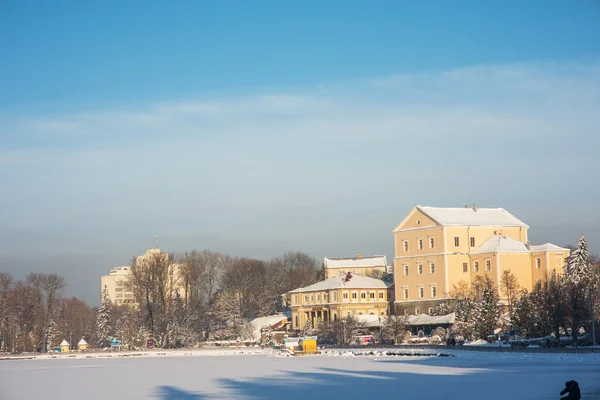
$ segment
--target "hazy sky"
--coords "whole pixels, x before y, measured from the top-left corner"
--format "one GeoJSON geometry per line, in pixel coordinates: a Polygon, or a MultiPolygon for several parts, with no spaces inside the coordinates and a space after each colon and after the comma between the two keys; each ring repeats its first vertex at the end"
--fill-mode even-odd
{"type": "Polygon", "coordinates": [[[0,269],[21,278],[28,272],[58,272],[68,277],[67,293],[97,305],[100,293],[100,276],[154,246],[154,234],[159,233],[161,249],[178,252],[207,248],[235,255],[269,258],[288,250],[301,250],[319,258],[379,254],[393,258],[393,229],[415,205],[503,207],[530,225],[531,242],[576,243],[580,231],[587,235],[591,250],[600,253],[599,168],[600,84],[600,4],[596,1],[440,1],[216,2],[200,1],[154,2],[0,1],[0,269]]]}

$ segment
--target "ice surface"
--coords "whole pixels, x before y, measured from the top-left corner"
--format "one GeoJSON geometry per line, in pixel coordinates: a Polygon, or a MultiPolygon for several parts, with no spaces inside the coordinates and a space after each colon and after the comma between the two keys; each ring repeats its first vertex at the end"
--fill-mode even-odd
{"type": "Polygon", "coordinates": [[[120,358],[71,358],[0,361],[0,399],[62,399],[132,399],[191,400],[211,398],[239,399],[243,398],[266,399],[370,399],[387,398],[416,399],[469,399],[504,400],[511,398],[523,400],[558,399],[565,381],[575,379],[581,384],[583,400],[600,398],[600,354],[508,354],[450,351],[457,357],[419,357],[385,356],[379,352],[372,356],[360,356],[346,350],[334,350],[320,356],[278,357],[268,353],[254,354],[215,350],[200,352],[156,352],[154,357],[144,356],[120,358]]]}

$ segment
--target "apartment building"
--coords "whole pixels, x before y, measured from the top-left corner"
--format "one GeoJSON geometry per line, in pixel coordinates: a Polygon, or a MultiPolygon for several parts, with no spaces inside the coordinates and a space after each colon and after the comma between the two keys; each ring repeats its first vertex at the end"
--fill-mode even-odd
{"type": "Polygon", "coordinates": [[[380,316],[387,315],[389,310],[388,293],[388,284],[380,280],[348,272],[344,275],[338,275],[306,287],[293,290],[286,295],[288,299],[292,313],[292,329],[298,330],[303,328],[309,319],[315,327],[319,319],[328,322],[344,318],[350,315],[375,315],[380,316]]]}
{"type": "Polygon", "coordinates": [[[360,275],[374,277],[381,277],[387,270],[387,261],[386,256],[371,256],[363,257],[360,253],[354,258],[324,258],[324,266],[325,280],[340,275],[344,275],[349,272],[360,275]]]}
{"type": "MultiPolygon", "coordinates": [[[[472,283],[477,276],[488,276],[498,289],[502,272],[509,269],[517,278],[522,288],[529,290],[554,270],[561,272],[570,250],[549,243],[533,246],[528,241],[529,226],[502,208],[480,208],[476,206],[460,208],[443,208],[417,205],[393,231],[395,247],[394,269],[395,307],[397,313],[417,314],[430,314],[438,303],[447,299],[453,287],[461,282],[472,283]]],[[[500,298],[505,297],[499,289],[500,298]]]]}
{"type": "MultiPolygon", "coordinates": [[[[101,277],[101,294],[105,287],[113,304],[120,305],[135,305],[134,295],[130,284],[131,272],[131,266],[121,266],[112,269],[108,275],[101,277]]],[[[142,268],[154,261],[157,257],[163,261],[168,268],[167,281],[164,289],[166,290],[169,296],[174,296],[177,291],[182,298],[186,297],[185,289],[181,277],[181,264],[170,263],[168,253],[161,253],[160,248],[148,249],[143,255],[134,258],[136,267],[142,268]]]]}

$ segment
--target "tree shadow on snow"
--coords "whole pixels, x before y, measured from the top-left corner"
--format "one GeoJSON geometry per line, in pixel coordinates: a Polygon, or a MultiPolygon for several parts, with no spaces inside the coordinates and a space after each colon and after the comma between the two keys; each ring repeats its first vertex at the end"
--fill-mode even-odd
{"type": "Polygon", "coordinates": [[[161,400],[201,400],[207,398],[202,394],[187,391],[171,386],[161,386],[156,389],[155,397],[161,400]]]}

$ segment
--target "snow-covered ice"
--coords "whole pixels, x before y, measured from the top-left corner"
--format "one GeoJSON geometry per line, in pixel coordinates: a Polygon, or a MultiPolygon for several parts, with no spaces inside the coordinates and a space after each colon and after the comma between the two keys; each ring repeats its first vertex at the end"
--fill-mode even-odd
{"type": "Polygon", "coordinates": [[[0,361],[0,399],[59,399],[63,400],[86,399],[129,399],[194,400],[210,398],[299,399],[359,399],[382,398],[423,399],[469,399],[504,400],[511,398],[523,400],[558,399],[565,381],[575,379],[581,384],[583,400],[600,398],[600,354],[509,354],[449,351],[456,357],[416,357],[386,356],[379,351],[372,355],[355,355],[352,351],[342,350],[328,351],[320,356],[284,357],[267,352],[259,354],[249,352],[233,354],[232,350],[170,353],[165,356],[114,358],[71,358],[0,361]]]}

